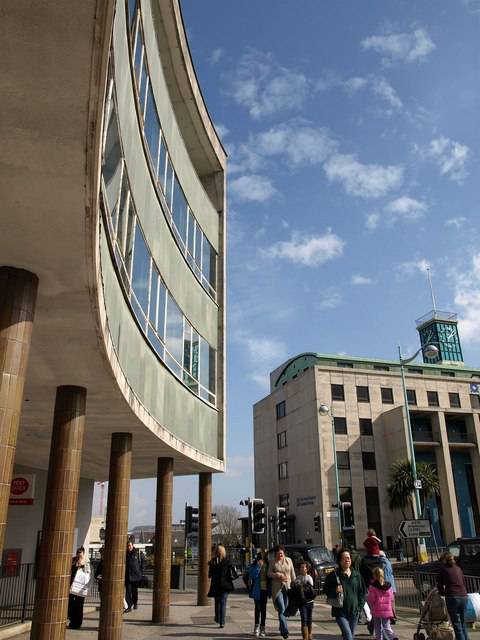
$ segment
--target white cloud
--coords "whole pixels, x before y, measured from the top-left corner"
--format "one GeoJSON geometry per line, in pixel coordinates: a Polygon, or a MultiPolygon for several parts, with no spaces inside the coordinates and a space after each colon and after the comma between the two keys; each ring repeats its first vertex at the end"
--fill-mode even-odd
{"type": "Polygon", "coordinates": [[[230,183],[229,188],[230,193],[233,198],[239,201],[244,201],[265,202],[274,196],[277,192],[269,178],[259,175],[252,174],[242,176],[235,179],[230,183]]]}
{"type": "Polygon", "coordinates": [[[354,155],[340,154],[334,154],[323,164],[328,180],[340,182],[349,195],[358,196],[367,199],[375,199],[385,196],[391,191],[400,187],[403,181],[403,168],[398,165],[361,164],[354,155]]]}
{"type": "Polygon", "coordinates": [[[364,276],[360,274],[354,274],[351,280],[351,284],[356,286],[367,285],[373,284],[373,279],[364,276]]]}
{"type": "Polygon", "coordinates": [[[215,48],[212,52],[210,56],[209,61],[211,65],[215,65],[218,64],[224,53],[222,48],[215,48]]]}
{"type": "Polygon", "coordinates": [[[391,110],[386,115],[392,115],[393,111],[401,111],[403,108],[403,103],[395,90],[383,76],[369,74],[368,76],[362,77],[355,76],[346,80],[343,85],[344,89],[348,94],[352,95],[365,88],[370,88],[374,95],[378,97],[382,100],[387,103],[391,110]]]}
{"type": "Polygon", "coordinates": [[[468,175],[467,164],[470,158],[471,153],[469,147],[443,136],[432,140],[427,147],[420,148],[416,147],[416,149],[422,157],[435,163],[439,168],[441,174],[458,183],[462,183],[468,175]]]}
{"type": "Polygon", "coordinates": [[[425,59],[436,47],[434,43],[425,29],[417,29],[411,33],[392,33],[385,35],[378,35],[370,36],[361,41],[361,47],[366,50],[371,49],[383,55],[382,62],[387,65],[393,61],[412,62],[425,59]]]}
{"type": "Polygon", "coordinates": [[[366,77],[355,76],[348,79],[344,82],[344,88],[347,93],[355,93],[360,90],[368,86],[370,80],[366,77]]]}
{"type": "Polygon", "coordinates": [[[321,291],[316,294],[316,307],[320,310],[324,311],[333,309],[341,305],[343,301],[343,294],[337,289],[331,287],[321,291]]]}
{"type": "Polygon", "coordinates": [[[376,229],[379,225],[381,220],[381,215],[377,212],[372,212],[368,214],[367,213],[365,225],[368,230],[372,231],[376,229]]]}
{"type": "Polygon", "coordinates": [[[398,265],[397,269],[397,273],[402,276],[412,276],[417,273],[426,273],[428,268],[432,268],[430,264],[424,257],[419,259],[405,262],[398,265]]]}
{"type": "Polygon", "coordinates": [[[267,249],[263,250],[263,255],[270,258],[288,260],[296,264],[313,267],[341,256],[343,253],[345,242],[329,230],[325,234],[320,236],[302,236],[297,233],[293,233],[290,241],[279,241],[267,249]]]}
{"type": "Polygon", "coordinates": [[[230,132],[228,128],[224,125],[220,123],[216,124],[214,124],[215,129],[217,133],[220,138],[225,138],[229,133],[230,132]]]}
{"type": "Polygon", "coordinates": [[[458,229],[460,229],[467,222],[467,218],[463,216],[458,216],[446,220],[445,223],[446,226],[454,226],[458,229]]]}
{"type": "Polygon", "coordinates": [[[252,118],[259,119],[283,111],[300,110],[311,88],[311,84],[304,74],[282,66],[274,59],[273,54],[251,49],[242,56],[231,80],[231,94],[236,102],[243,107],[247,108],[252,118]]]}
{"type": "Polygon", "coordinates": [[[480,252],[472,257],[471,268],[464,272],[455,272],[455,293],[454,302],[456,307],[460,309],[459,316],[459,327],[462,337],[465,342],[476,343],[480,343],[480,252]]]}
{"type": "Polygon", "coordinates": [[[419,220],[424,214],[428,208],[427,204],[414,198],[407,196],[402,196],[393,200],[385,206],[385,212],[390,215],[394,222],[398,217],[411,222],[419,220]]]}
{"type": "Polygon", "coordinates": [[[233,337],[234,341],[242,346],[251,366],[250,377],[262,390],[268,390],[270,386],[269,373],[286,359],[287,349],[284,342],[271,338],[266,338],[259,336],[255,336],[244,330],[234,332],[233,337]]]}
{"type": "Polygon", "coordinates": [[[315,126],[305,120],[295,119],[288,122],[276,125],[265,131],[250,135],[247,142],[240,145],[233,153],[233,161],[229,167],[230,172],[251,171],[258,171],[264,167],[267,159],[275,156],[286,161],[290,167],[295,168],[306,165],[316,165],[324,162],[327,157],[337,149],[337,143],[331,136],[327,129],[315,126]]]}

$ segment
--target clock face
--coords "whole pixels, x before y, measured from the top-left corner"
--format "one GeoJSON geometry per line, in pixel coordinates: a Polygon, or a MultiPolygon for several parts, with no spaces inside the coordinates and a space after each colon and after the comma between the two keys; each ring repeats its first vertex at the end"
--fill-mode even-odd
{"type": "Polygon", "coordinates": [[[433,342],[436,342],[436,337],[432,329],[427,329],[424,334],[424,344],[427,345],[433,342]]]}

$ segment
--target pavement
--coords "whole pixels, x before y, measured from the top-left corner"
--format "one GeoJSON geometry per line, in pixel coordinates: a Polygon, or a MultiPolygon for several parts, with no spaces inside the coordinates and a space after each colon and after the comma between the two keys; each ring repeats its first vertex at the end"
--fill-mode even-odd
{"type": "MultiPolygon", "coordinates": [[[[197,639],[210,640],[228,640],[252,638],[254,626],[254,609],[253,602],[243,589],[231,593],[228,598],[226,624],[222,630],[214,623],[213,600],[211,605],[204,607],[196,607],[196,592],[192,590],[171,592],[171,616],[168,624],[156,625],[151,623],[151,591],[140,590],[138,609],[124,615],[124,640],[156,640],[160,638],[167,640],[193,640],[197,639]]],[[[317,598],[314,608],[313,619],[313,639],[318,640],[340,639],[340,633],[337,625],[330,615],[330,608],[317,598]]],[[[99,611],[95,610],[86,614],[80,630],[67,630],[66,635],[67,640],[97,640],[99,611]]],[[[414,610],[397,610],[398,622],[393,628],[399,640],[413,640],[418,620],[414,610]]],[[[280,639],[276,614],[271,601],[268,602],[266,631],[267,637],[280,639]]],[[[289,636],[291,640],[301,640],[300,619],[298,615],[289,619],[289,636]]],[[[372,640],[365,625],[358,625],[356,636],[365,640],[372,640]]],[[[475,631],[470,634],[471,640],[480,640],[480,631],[475,631]]],[[[15,636],[17,640],[27,640],[30,634],[24,633],[15,636]]]]}

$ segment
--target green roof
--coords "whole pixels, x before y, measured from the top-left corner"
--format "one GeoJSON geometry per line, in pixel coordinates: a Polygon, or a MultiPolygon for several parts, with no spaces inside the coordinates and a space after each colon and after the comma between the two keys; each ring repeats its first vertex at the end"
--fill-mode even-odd
{"type": "MultiPolygon", "coordinates": [[[[390,360],[376,359],[343,355],[322,354],[310,352],[306,352],[298,355],[289,360],[282,369],[274,384],[274,389],[291,380],[307,369],[316,366],[333,366],[357,369],[369,369],[374,370],[378,367],[384,367],[393,370],[401,368],[398,360],[390,360]]],[[[444,364],[429,364],[421,362],[412,362],[405,365],[407,369],[415,369],[422,373],[440,376],[444,372],[459,378],[480,377],[480,369],[444,364]]]]}

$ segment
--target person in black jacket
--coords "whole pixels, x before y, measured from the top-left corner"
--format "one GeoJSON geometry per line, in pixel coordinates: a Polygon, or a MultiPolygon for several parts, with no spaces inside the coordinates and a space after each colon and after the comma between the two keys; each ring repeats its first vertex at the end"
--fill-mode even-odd
{"type": "Polygon", "coordinates": [[[129,541],[127,545],[125,577],[125,582],[126,592],[125,599],[127,603],[127,609],[123,612],[127,613],[134,609],[138,609],[138,583],[143,579],[145,560],[144,555],[134,547],[133,543],[129,541]]]}
{"type": "Polygon", "coordinates": [[[226,548],[222,545],[217,545],[214,556],[209,563],[209,571],[208,575],[211,581],[208,597],[213,597],[215,602],[215,615],[214,619],[221,629],[224,627],[228,593],[234,590],[233,581],[236,572],[226,557],[226,548]]]}

